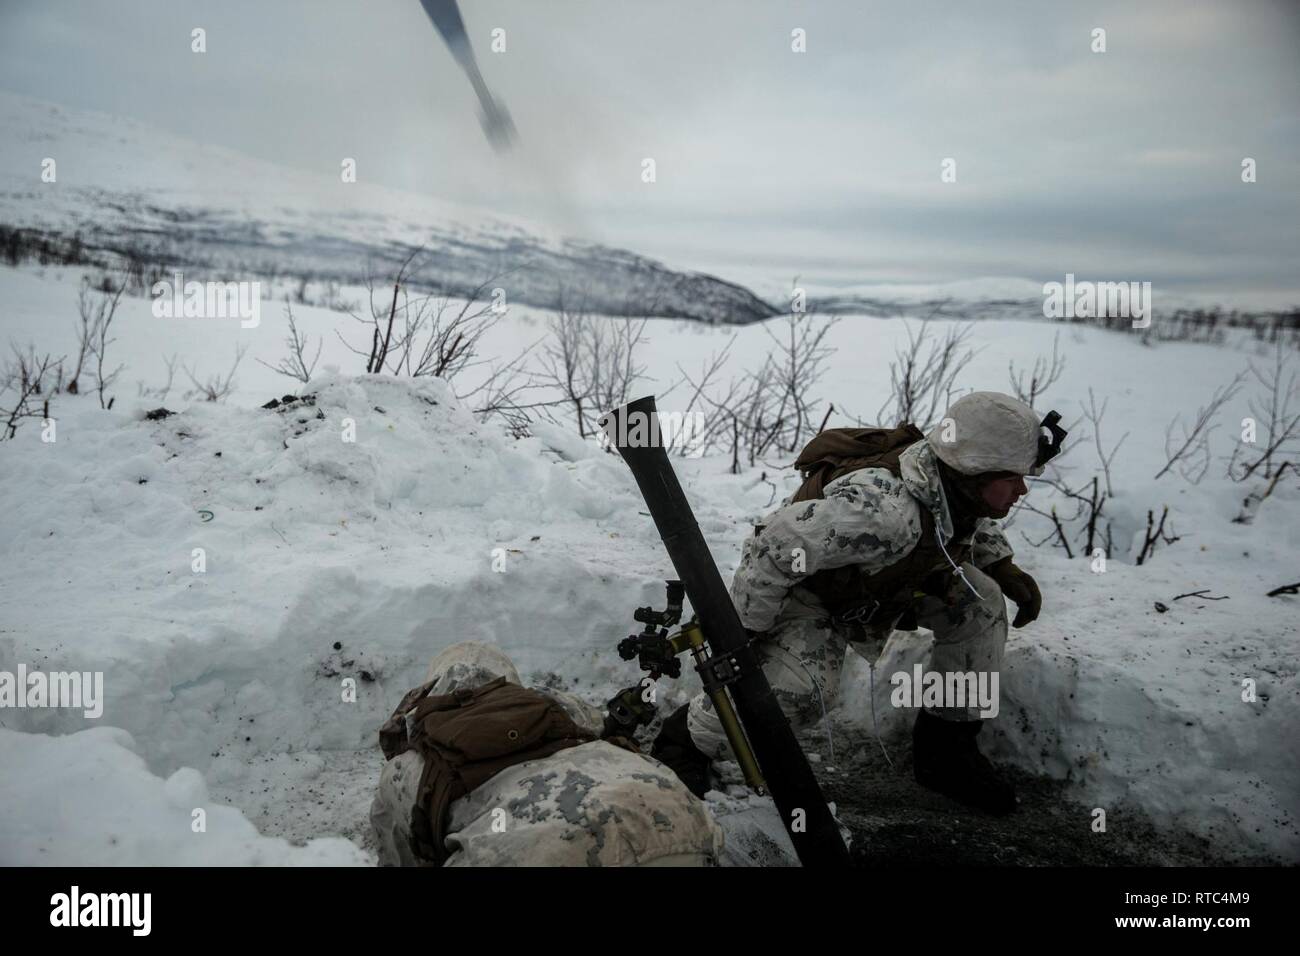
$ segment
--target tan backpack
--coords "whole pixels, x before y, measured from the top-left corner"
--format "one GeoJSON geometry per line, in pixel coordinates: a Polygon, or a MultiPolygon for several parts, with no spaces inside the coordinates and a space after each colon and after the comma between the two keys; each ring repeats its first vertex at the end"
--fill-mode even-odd
{"type": "Polygon", "coordinates": [[[864,468],[883,467],[898,475],[898,459],[906,448],[924,439],[924,435],[914,424],[904,423],[892,429],[880,428],[844,428],[823,430],[804,447],[794,465],[804,479],[803,483],[791,499],[791,503],[821,498],[826,485],[848,473],[864,468]]]}
{"type": "Polygon", "coordinates": [[[425,760],[411,821],[411,845],[416,857],[439,867],[450,856],[444,845],[450,805],[506,768],[597,739],[595,735],[580,729],[557,702],[540,692],[513,684],[501,677],[478,687],[438,696],[428,696],[435,682],[427,683],[407,693],[380,732],[380,744],[387,760],[414,748],[425,760]]]}

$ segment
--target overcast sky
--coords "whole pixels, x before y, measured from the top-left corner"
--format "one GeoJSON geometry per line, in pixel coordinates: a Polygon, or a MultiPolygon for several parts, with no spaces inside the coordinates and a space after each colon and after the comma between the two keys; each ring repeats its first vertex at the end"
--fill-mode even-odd
{"type": "Polygon", "coordinates": [[[1115,2],[705,2],[698,0],[461,0],[484,75],[513,114],[521,142],[507,158],[495,155],[480,134],[472,92],[416,0],[59,0],[0,0],[0,87],[66,105],[128,115],[184,135],[299,167],[336,170],[341,156],[355,156],[364,179],[548,222],[557,228],[747,282],[759,277],[827,282],[940,281],[995,275],[1150,280],[1164,287],[1224,293],[1300,291],[1300,2],[1115,2]],[[207,30],[207,54],[190,53],[190,29],[207,30]],[[1258,183],[1241,183],[1242,158],[1258,161],[1258,183]],[[957,183],[939,181],[945,157],[957,160],[957,183]],[[1107,53],[1091,52],[1091,30],[1105,28],[1107,53]],[[645,157],[657,161],[657,183],[640,181],[645,157]],[[807,53],[791,52],[793,29],[806,30],[807,53]],[[490,52],[492,29],[505,29],[506,52],[490,52]]]}

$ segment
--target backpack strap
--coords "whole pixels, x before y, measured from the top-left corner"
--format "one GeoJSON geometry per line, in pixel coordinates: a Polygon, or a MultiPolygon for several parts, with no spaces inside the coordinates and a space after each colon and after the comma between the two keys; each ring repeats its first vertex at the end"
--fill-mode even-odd
{"type": "Polygon", "coordinates": [[[380,747],[387,761],[409,749],[409,727],[406,717],[429,692],[437,681],[429,681],[407,692],[390,717],[381,727],[379,733],[380,747]]]}

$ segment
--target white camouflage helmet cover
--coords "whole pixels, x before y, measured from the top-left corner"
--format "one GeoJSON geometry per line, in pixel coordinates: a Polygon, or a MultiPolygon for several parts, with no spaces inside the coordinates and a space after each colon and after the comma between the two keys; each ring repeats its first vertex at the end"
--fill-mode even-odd
{"type": "Polygon", "coordinates": [[[978,391],[963,396],[951,405],[943,418],[926,437],[938,458],[961,474],[971,475],[989,472],[1006,471],[1022,475],[1041,475],[1044,467],[1034,465],[1038,457],[1041,418],[1029,405],[1011,396],[998,392],[978,391]]]}
{"type": "Polygon", "coordinates": [[[521,678],[511,659],[497,647],[480,641],[462,641],[443,649],[431,662],[426,675],[426,681],[438,681],[431,693],[442,695],[452,693],[460,689],[472,689],[490,682],[498,677],[504,676],[510,684],[522,685],[521,678]]]}

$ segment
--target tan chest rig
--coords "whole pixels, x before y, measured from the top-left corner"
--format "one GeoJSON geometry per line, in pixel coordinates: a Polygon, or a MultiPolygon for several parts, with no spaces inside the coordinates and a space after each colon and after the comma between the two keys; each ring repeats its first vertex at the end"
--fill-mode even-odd
{"type": "MultiPolygon", "coordinates": [[[[925,506],[920,507],[921,535],[915,547],[898,561],[872,574],[864,574],[858,564],[818,571],[799,583],[817,597],[836,623],[915,631],[917,626],[913,604],[917,598],[926,594],[939,595],[947,591],[953,571],[936,538],[934,517],[925,506]]],[[[808,448],[795,464],[805,473],[805,482],[792,498],[792,502],[824,497],[824,487],[843,475],[865,468],[884,468],[901,481],[900,455],[906,448],[925,437],[912,424],[906,424],[894,429],[839,429],[831,439],[832,447],[851,441],[863,446],[864,454],[825,454],[808,461],[808,448]]],[[[949,548],[949,554],[957,565],[970,560],[972,547],[969,538],[976,523],[954,514],[955,527],[953,540],[968,539],[949,548]]]]}

